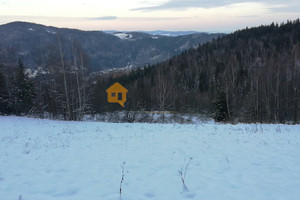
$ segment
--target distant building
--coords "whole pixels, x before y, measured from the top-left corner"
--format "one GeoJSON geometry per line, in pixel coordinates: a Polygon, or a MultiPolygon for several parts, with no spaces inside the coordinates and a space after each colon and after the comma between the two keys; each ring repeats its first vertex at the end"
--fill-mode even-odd
{"type": "Polygon", "coordinates": [[[109,104],[110,103],[119,103],[123,108],[126,101],[127,100],[126,95],[128,91],[125,87],[124,87],[119,83],[117,82],[112,85],[106,90],[108,99],[109,104]]]}

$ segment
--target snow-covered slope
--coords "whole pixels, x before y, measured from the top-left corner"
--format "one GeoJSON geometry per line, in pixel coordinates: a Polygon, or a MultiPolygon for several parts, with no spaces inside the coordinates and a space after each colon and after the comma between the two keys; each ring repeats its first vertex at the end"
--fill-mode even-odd
{"type": "Polygon", "coordinates": [[[121,196],[122,200],[145,200],[149,199],[166,200],[192,199],[199,200],[203,199],[210,200],[263,200],[274,199],[295,200],[300,198],[300,154],[300,125],[265,125],[247,124],[229,125],[210,123],[202,123],[191,125],[169,124],[121,124],[90,122],[72,122],[56,121],[11,117],[0,117],[0,200],[7,200],[75,200],[120,200],[120,184],[122,176],[122,165],[124,169],[124,178],[121,196]],[[180,171],[184,173],[186,169],[185,183],[189,191],[183,189],[180,171]]]}
{"type": "Polygon", "coordinates": [[[114,33],[114,35],[122,40],[127,40],[133,38],[132,34],[123,33],[121,32],[116,32],[118,33],[114,33]]]}

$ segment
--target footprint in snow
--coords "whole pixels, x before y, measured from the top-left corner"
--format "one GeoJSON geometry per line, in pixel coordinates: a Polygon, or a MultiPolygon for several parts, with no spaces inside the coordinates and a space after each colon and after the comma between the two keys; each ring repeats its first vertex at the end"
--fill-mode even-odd
{"type": "Polygon", "coordinates": [[[183,196],[185,198],[193,198],[197,195],[195,193],[187,192],[188,193],[184,193],[183,196]]]}
{"type": "Polygon", "coordinates": [[[150,198],[154,198],[156,195],[154,193],[148,192],[150,193],[145,193],[144,196],[150,198]]]}

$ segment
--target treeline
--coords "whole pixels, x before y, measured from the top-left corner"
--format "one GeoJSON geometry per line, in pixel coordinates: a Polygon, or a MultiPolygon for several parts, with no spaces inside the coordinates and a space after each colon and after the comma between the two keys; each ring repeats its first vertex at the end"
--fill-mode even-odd
{"type": "Polygon", "coordinates": [[[290,122],[299,123],[300,85],[300,24],[299,19],[285,23],[240,30],[197,47],[156,65],[144,67],[136,70],[101,74],[90,73],[89,66],[89,58],[77,41],[57,34],[57,42],[46,47],[47,51],[38,57],[43,65],[38,73],[29,77],[21,61],[14,66],[8,66],[0,63],[0,114],[6,114],[25,115],[29,114],[71,120],[81,120],[84,114],[109,112],[118,110],[171,111],[190,113],[198,113],[213,117],[218,121],[269,122],[290,122]],[[106,89],[115,82],[119,82],[128,89],[127,100],[124,108],[117,104],[111,104],[107,102],[106,89]]]}
{"type": "Polygon", "coordinates": [[[129,90],[125,109],[132,110],[167,110],[183,112],[194,112],[206,114],[213,117],[218,121],[230,121],[234,120],[252,122],[299,122],[300,82],[300,26],[299,19],[280,24],[276,24],[241,30],[200,46],[196,49],[192,49],[167,61],[153,66],[149,66],[124,74],[112,74],[107,77],[98,77],[93,104],[95,112],[109,111],[120,108],[115,105],[106,104],[105,88],[117,81],[121,83],[129,90]]]}
{"type": "Polygon", "coordinates": [[[66,120],[81,120],[84,114],[91,109],[89,98],[92,89],[88,83],[88,78],[90,73],[89,68],[89,60],[82,48],[76,40],[63,38],[61,35],[57,34],[57,43],[46,46],[47,49],[43,55],[37,55],[43,65],[38,69],[32,72],[25,67],[20,59],[16,65],[10,65],[0,64],[0,114],[9,115],[13,114],[23,116],[28,114],[41,117],[56,118],[62,118],[66,120]]]}

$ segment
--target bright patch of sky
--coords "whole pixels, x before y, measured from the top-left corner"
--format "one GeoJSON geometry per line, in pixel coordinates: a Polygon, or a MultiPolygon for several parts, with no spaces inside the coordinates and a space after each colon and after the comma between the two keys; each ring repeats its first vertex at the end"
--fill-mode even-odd
{"type": "Polygon", "coordinates": [[[30,0],[0,0],[0,25],[14,21],[26,21],[61,27],[76,28],[86,30],[172,30],[189,30],[215,32],[230,32],[237,29],[275,22],[279,23],[299,18],[300,14],[300,0],[211,0],[187,0],[183,1],[179,0],[130,0],[128,1],[120,0],[30,0]]]}

